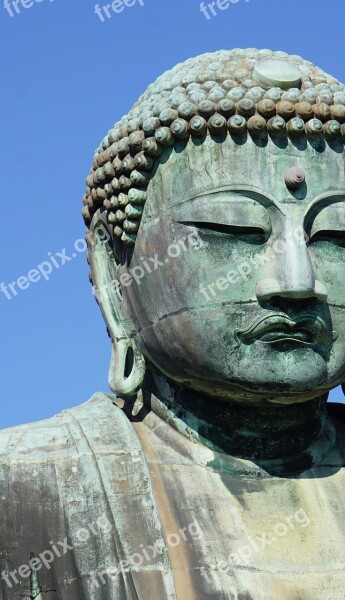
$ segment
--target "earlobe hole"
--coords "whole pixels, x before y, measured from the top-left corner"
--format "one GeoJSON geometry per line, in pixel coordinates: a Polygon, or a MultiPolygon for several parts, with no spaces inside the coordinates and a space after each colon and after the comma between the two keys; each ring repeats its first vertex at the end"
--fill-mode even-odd
{"type": "Polygon", "coordinates": [[[127,351],[125,363],[125,367],[124,374],[126,378],[128,378],[132,372],[134,364],[134,353],[132,347],[129,347],[127,351]]]}

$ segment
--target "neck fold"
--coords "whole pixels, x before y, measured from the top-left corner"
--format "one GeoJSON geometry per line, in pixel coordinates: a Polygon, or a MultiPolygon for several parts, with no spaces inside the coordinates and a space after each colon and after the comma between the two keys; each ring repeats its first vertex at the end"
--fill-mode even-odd
{"type": "Polygon", "coordinates": [[[292,469],[295,462],[299,469],[311,467],[321,454],[328,453],[333,439],[332,428],[327,415],[327,394],[307,402],[285,405],[274,403],[241,404],[237,402],[225,401],[203,396],[195,392],[173,385],[161,376],[151,374],[147,382],[147,392],[144,396],[144,401],[152,410],[161,412],[160,416],[189,438],[206,446],[216,452],[252,461],[258,464],[291,463],[292,469]],[[152,394],[164,410],[160,410],[157,403],[152,403],[152,394]]]}

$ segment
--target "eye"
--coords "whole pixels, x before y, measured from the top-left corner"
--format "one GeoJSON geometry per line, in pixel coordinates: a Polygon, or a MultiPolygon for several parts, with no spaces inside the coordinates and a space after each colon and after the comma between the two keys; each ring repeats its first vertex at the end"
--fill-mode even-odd
{"type": "Polygon", "coordinates": [[[269,237],[269,233],[260,227],[253,226],[231,225],[221,223],[207,222],[178,221],[179,223],[185,225],[197,228],[199,231],[200,236],[214,236],[218,238],[225,238],[235,240],[239,240],[254,244],[262,244],[266,243],[269,237]]]}
{"type": "Polygon", "coordinates": [[[345,231],[339,230],[319,230],[314,233],[309,241],[309,244],[322,243],[334,245],[340,247],[345,248],[345,231]]]}

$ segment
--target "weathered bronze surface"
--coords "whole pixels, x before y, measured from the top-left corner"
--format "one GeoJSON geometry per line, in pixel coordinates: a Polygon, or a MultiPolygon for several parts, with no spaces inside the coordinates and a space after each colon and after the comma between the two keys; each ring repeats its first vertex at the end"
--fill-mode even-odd
{"type": "Polygon", "coordinates": [[[345,408],[327,403],[328,391],[345,381],[345,96],[344,85],[300,57],[251,49],[216,52],[186,61],[158,79],[110,132],[96,151],[83,202],[92,282],[112,343],[109,383],[114,395],[98,393],[85,404],[46,421],[0,432],[0,600],[28,599],[51,600],[152,600],[345,600],[345,408]]]}

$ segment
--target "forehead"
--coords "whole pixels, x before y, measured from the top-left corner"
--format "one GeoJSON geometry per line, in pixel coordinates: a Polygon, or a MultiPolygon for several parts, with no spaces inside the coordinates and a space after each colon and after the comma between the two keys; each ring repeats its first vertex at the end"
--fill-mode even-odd
{"type": "Polygon", "coordinates": [[[149,186],[147,202],[154,212],[185,202],[205,193],[222,188],[245,189],[252,188],[272,198],[277,202],[296,204],[296,195],[287,188],[285,181],[285,172],[295,166],[302,168],[306,175],[306,185],[301,193],[304,204],[311,202],[321,194],[334,190],[345,190],[345,165],[343,144],[331,146],[322,140],[317,145],[306,141],[298,143],[288,140],[278,143],[269,139],[263,146],[249,138],[242,144],[235,143],[229,135],[223,142],[219,143],[208,137],[202,142],[196,143],[191,139],[185,147],[181,145],[163,154],[155,175],[149,186]]]}

